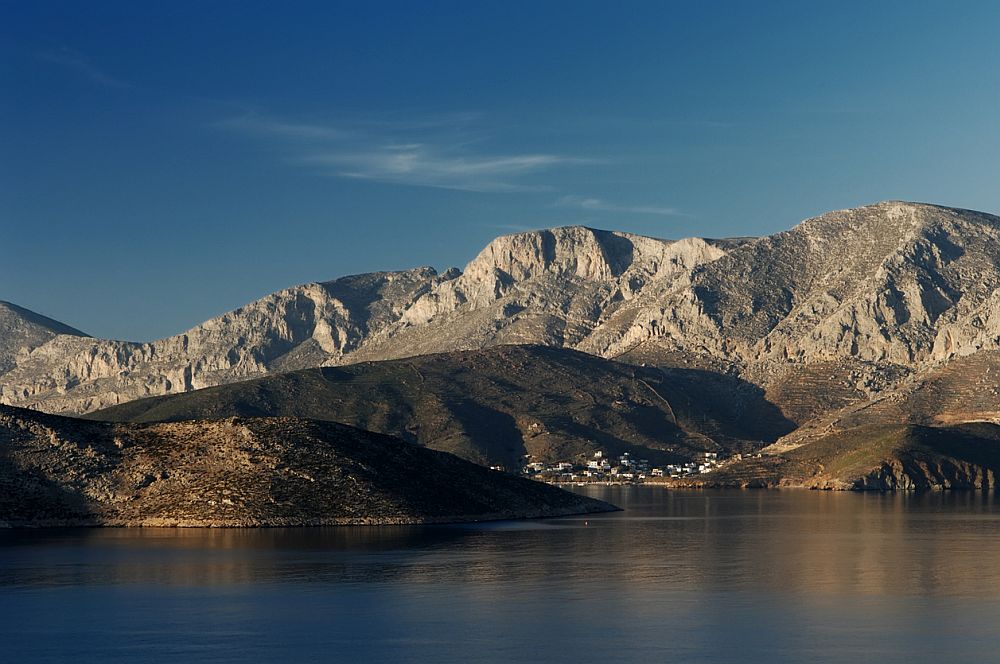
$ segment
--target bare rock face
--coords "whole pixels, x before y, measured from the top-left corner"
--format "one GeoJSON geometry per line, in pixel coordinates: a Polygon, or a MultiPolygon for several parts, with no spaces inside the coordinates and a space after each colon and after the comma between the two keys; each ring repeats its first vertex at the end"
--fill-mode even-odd
{"type": "Polygon", "coordinates": [[[575,349],[604,357],[642,358],[642,362],[668,367],[696,363],[745,378],[774,396],[790,419],[801,423],[822,411],[869,399],[917,373],[957,358],[1000,347],[1000,218],[981,213],[916,203],[889,202],[821,215],[780,234],[753,240],[662,240],[572,226],[496,238],[461,273],[454,269],[440,275],[430,269],[362,275],[280,291],[177,336],[145,344],[97,340],[64,334],[24,341],[12,336],[0,350],[0,402],[58,412],[87,412],[145,396],[171,394],[282,371],[515,344],[534,344],[575,349]],[[818,397],[797,382],[800,374],[816,383],[831,382],[838,389],[818,397]]]}
{"type": "Polygon", "coordinates": [[[623,336],[599,351],[612,354],[653,338],[687,349],[703,351],[747,365],[771,365],[782,362],[806,363],[846,358],[911,366],[925,364],[996,345],[996,288],[1000,280],[1000,218],[974,212],[910,203],[891,202],[827,214],[801,223],[794,229],[747,244],[697,270],[689,286],[644,309],[623,336]]]}
{"type": "Polygon", "coordinates": [[[699,239],[669,241],[579,227],[567,227],[501,237],[493,241],[467,267],[462,275],[433,289],[411,306],[397,325],[389,327],[382,336],[373,338],[350,359],[354,361],[388,359],[437,352],[474,349],[500,344],[539,344],[588,350],[588,339],[596,334],[618,314],[650,292],[669,287],[678,279],[683,280],[697,266],[725,255],[724,243],[699,239]]]}
{"type": "Polygon", "coordinates": [[[78,337],[86,337],[84,333],[68,326],[8,302],[0,301],[0,375],[14,367],[33,350],[43,345],[59,335],[78,337]]]}
{"type": "Polygon", "coordinates": [[[85,412],[141,397],[180,392],[249,378],[273,371],[290,370],[341,360],[388,323],[396,321],[402,312],[433,285],[447,279],[428,267],[404,272],[367,274],[287,289],[210,320],[185,333],[149,343],[122,342],[61,335],[19,357],[15,366],[0,377],[0,401],[58,412],[85,412]]]}

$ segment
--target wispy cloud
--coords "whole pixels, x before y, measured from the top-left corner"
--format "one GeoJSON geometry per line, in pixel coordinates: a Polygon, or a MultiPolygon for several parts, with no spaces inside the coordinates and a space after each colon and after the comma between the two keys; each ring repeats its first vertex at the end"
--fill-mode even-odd
{"type": "Polygon", "coordinates": [[[326,173],[338,176],[404,184],[448,188],[473,191],[544,191],[550,189],[546,185],[525,183],[518,178],[541,172],[557,166],[587,163],[587,160],[550,154],[525,154],[503,155],[461,154],[448,147],[423,144],[382,145],[366,151],[338,151],[319,153],[302,157],[301,162],[327,167],[326,173]]]}
{"type": "Polygon", "coordinates": [[[470,113],[424,118],[408,118],[397,123],[382,119],[339,124],[291,122],[258,115],[247,115],[220,121],[216,126],[262,140],[273,140],[287,163],[310,168],[319,175],[368,180],[405,185],[433,187],[482,192],[547,191],[552,189],[547,184],[526,179],[557,168],[597,163],[594,159],[549,153],[505,153],[487,149],[489,133],[467,126],[478,117],[470,113]]]}
{"type": "Polygon", "coordinates": [[[251,135],[262,137],[282,137],[295,139],[322,140],[339,140],[348,138],[354,135],[351,131],[324,125],[295,123],[284,122],[265,117],[250,114],[223,120],[214,124],[218,127],[229,129],[251,135]]]}
{"type": "Polygon", "coordinates": [[[624,205],[608,202],[598,198],[571,195],[561,197],[555,202],[555,206],[593,211],[639,214],[665,216],[688,216],[676,208],[670,207],[643,205],[624,205]]]}
{"type": "Polygon", "coordinates": [[[58,51],[45,51],[37,53],[36,57],[42,61],[61,66],[94,83],[100,86],[108,88],[129,88],[130,84],[111,75],[91,62],[88,58],[77,52],[65,48],[58,51]]]}

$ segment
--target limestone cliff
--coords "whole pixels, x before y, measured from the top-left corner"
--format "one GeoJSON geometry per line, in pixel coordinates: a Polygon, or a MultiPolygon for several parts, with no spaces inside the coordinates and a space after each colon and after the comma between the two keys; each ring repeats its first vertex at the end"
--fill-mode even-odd
{"type": "Polygon", "coordinates": [[[0,301],[0,375],[16,366],[19,361],[23,361],[30,352],[60,335],[75,337],[85,337],[86,335],[78,330],[8,302],[0,301]]]}
{"type": "Polygon", "coordinates": [[[147,343],[120,342],[62,335],[18,356],[16,365],[0,377],[0,398],[2,402],[58,412],[84,412],[146,396],[175,393],[239,380],[263,374],[335,362],[351,353],[371,335],[395,320],[424,292],[452,275],[440,276],[429,267],[404,272],[367,274],[287,289],[210,320],[182,334],[147,343]]]}
{"type": "Polygon", "coordinates": [[[1000,300],[996,290],[1000,280],[1000,217],[929,205],[889,202],[856,209],[834,212],[801,223],[792,230],[749,243],[696,270],[689,286],[645,307],[620,338],[596,351],[613,354],[655,337],[667,345],[701,351],[767,369],[784,362],[806,363],[847,358],[884,364],[919,366],[998,345],[1000,338],[1000,300]]]}
{"type": "Polygon", "coordinates": [[[460,276],[429,291],[406,312],[397,325],[389,327],[381,337],[372,339],[351,359],[374,360],[484,347],[499,344],[539,344],[584,349],[585,341],[636,301],[686,278],[696,266],[721,258],[730,243],[692,238],[676,242],[579,227],[568,227],[500,237],[493,241],[466,268],[460,276]]]}

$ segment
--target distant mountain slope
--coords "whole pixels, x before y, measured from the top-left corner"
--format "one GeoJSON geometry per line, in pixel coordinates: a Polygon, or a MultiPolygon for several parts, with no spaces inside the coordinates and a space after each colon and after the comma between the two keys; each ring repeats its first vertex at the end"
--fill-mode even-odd
{"type": "Polygon", "coordinates": [[[1000,486],[1000,425],[977,423],[934,427],[884,423],[821,432],[796,448],[726,464],[712,473],[674,481],[675,486],[722,487],[795,487],[842,490],[997,490],[1000,486]]]}
{"type": "Polygon", "coordinates": [[[23,357],[32,350],[46,343],[58,335],[66,335],[78,337],[87,337],[84,333],[69,326],[8,302],[0,301],[0,375],[15,366],[19,357],[23,357]]]}
{"type": "Polygon", "coordinates": [[[598,448],[617,455],[627,450],[653,460],[685,460],[704,450],[755,449],[789,431],[792,425],[763,400],[759,390],[707,372],[665,372],[622,364],[569,350],[532,346],[502,346],[484,350],[422,356],[409,359],[299,371],[186,393],[135,401],[95,413],[90,417],[120,421],[148,422],[245,416],[292,416],[336,421],[397,436],[483,464],[518,467],[524,454],[550,461],[588,457],[598,448]]]}
{"type": "Polygon", "coordinates": [[[248,419],[149,425],[132,425],[89,422],[0,405],[0,522],[6,525],[249,526],[424,523],[549,516],[611,510],[607,504],[532,481],[489,470],[449,455],[342,425],[289,418],[248,419]]]}
{"type": "Polygon", "coordinates": [[[59,336],[18,360],[17,366],[0,376],[0,402],[58,412],[82,412],[144,396],[179,392],[265,374],[273,370],[286,370],[314,366],[347,354],[394,319],[433,284],[454,277],[454,273],[439,275],[431,268],[422,268],[403,272],[365,274],[283,290],[204,323],[183,334],[147,343],[139,343],[59,336]]]}
{"type": "Polygon", "coordinates": [[[376,273],[287,289],[208,322],[182,335],[146,344],[93,340],[61,335],[16,356],[16,365],[0,375],[0,401],[56,412],[87,412],[142,397],[176,393],[299,368],[340,365],[517,343],[571,348],[592,354],[683,370],[694,363],[756,385],[796,423],[868,399],[926,369],[953,358],[1000,347],[1000,217],[926,204],[888,202],[809,218],[788,231],[756,240],[661,240],[576,226],[497,237],[462,272],[451,270],[441,276],[429,268],[397,273],[376,273]]]}
{"type": "Polygon", "coordinates": [[[832,432],[885,425],[913,425],[937,427],[975,423],[1000,424],[1000,351],[981,351],[972,355],[953,359],[915,374],[893,388],[882,391],[870,399],[858,400],[839,408],[829,410],[808,421],[773,445],[770,451],[781,452],[791,450],[832,432]]]}

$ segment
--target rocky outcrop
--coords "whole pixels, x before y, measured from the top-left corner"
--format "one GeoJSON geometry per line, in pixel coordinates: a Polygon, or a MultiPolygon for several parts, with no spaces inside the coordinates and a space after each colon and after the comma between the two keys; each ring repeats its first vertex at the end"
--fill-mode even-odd
{"type": "Polygon", "coordinates": [[[350,359],[355,361],[387,359],[454,350],[467,350],[502,344],[538,344],[579,349],[589,353],[588,340],[608,326],[620,315],[626,321],[631,305],[651,293],[672,287],[676,279],[683,280],[695,267],[725,255],[725,247],[739,243],[697,239],[669,241],[579,227],[567,227],[501,237],[493,241],[467,267],[460,277],[431,290],[405,313],[398,325],[388,328],[382,338],[373,338],[350,359]]]}
{"type": "Polygon", "coordinates": [[[961,460],[947,458],[941,459],[925,460],[918,458],[905,458],[885,461],[876,469],[863,476],[852,481],[850,488],[854,490],[866,491],[927,490],[971,490],[994,491],[998,488],[997,471],[992,467],[986,467],[961,460]]]}
{"type": "Polygon", "coordinates": [[[752,367],[761,375],[783,362],[806,363],[847,358],[884,364],[919,366],[998,345],[997,287],[1000,283],[1000,217],[930,205],[892,202],[832,213],[805,221],[792,230],[752,242],[696,270],[689,286],[642,310],[629,329],[603,352],[624,350],[653,337],[690,350],[702,350],[752,367]]]}
{"type": "Polygon", "coordinates": [[[392,321],[430,288],[454,275],[439,276],[433,269],[423,268],[404,272],[367,274],[287,289],[210,320],[185,333],[145,344],[60,335],[19,357],[15,367],[0,376],[0,398],[2,402],[56,412],[84,412],[151,395],[175,393],[240,380],[272,372],[338,362],[392,321]]]}
{"type": "Polygon", "coordinates": [[[610,505],[552,487],[478,466],[449,455],[339,424],[288,418],[231,419],[170,424],[132,425],[91,422],[0,406],[0,524],[10,526],[102,525],[115,526],[207,526],[222,527],[432,523],[555,516],[613,510],[610,505]]]}
{"type": "Polygon", "coordinates": [[[45,344],[60,335],[72,337],[86,337],[83,332],[8,302],[0,301],[0,375],[10,370],[23,360],[35,349],[45,344]]]}

